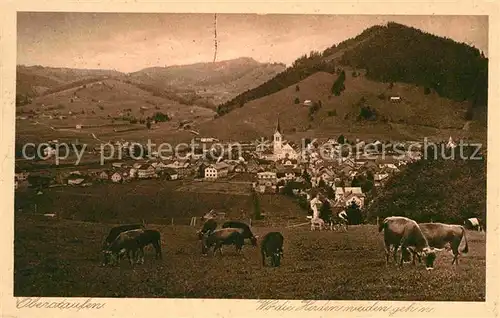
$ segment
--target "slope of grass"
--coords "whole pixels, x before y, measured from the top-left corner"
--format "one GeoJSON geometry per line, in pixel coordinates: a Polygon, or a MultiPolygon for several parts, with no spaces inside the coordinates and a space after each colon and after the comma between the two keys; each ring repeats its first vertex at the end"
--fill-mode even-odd
{"type": "Polygon", "coordinates": [[[285,238],[283,264],[280,268],[262,267],[259,250],[246,244],[241,256],[236,255],[234,249],[228,247],[223,250],[224,255],[202,257],[200,244],[195,235],[196,228],[185,226],[171,226],[149,225],[162,233],[163,260],[157,261],[151,248],[146,249],[145,264],[131,267],[124,261],[120,267],[100,267],[100,246],[112,225],[88,223],[19,215],[15,219],[14,296],[101,297],[234,298],[366,300],[461,301],[485,301],[485,237],[483,233],[467,232],[470,252],[462,257],[459,267],[451,266],[451,255],[445,252],[439,254],[434,271],[429,272],[422,266],[405,265],[401,270],[392,265],[386,268],[382,237],[375,226],[352,226],[347,233],[324,231],[310,232],[307,227],[294,229],[253,227],[254,234],[261,235],[276,230],[282,232],[285,238]]]}
{"type": "Polygon", "coordinates": [[[341,134],[347,134],[355,138],[371,134],[371,138],[400,139],[413,139],[433,136],[440,130],[455,130],[445,133],[452,136],[473,134],[479,129],[475,128],[468,131],[461,131],[466,121],[463,117],[470,103],[464,102],[455,102],[441,97],[434,93],[426,95],[423,88],[396,82],[390,89],[388,84],[369,80],[362,74],[353,77],[352,69],[346,68],[345,89],[340,96],[332,96],[331,88],[337,76],[326,72],[318,72],[297,83],[270,95],[249,102],[243,106],[198,127],[202,134],[211,135],[233,140],[258,138],[262,136],[271,136],[274,131],[277,118],[282,122],[281,126],[287,138],[293,138],[295,134],[305,133],[314,138],[322,136],[335,137],[341,134]],[[377,118],[373,120],[359,120],[362,106],[368,106],[377,111],[377,118]],[[398,125],[423,127],[411,136],[400,130],[398,125]],[[310,117],[310,106],[302,105],[306,99],[323,105],[310,117]],[[390,96],[401,96],[401,102],[390,102],[390,96]],[[297,97],[299,104],[294,103],[297,97]],[[430,132],[426,127],[434,129],[430,132]]]}

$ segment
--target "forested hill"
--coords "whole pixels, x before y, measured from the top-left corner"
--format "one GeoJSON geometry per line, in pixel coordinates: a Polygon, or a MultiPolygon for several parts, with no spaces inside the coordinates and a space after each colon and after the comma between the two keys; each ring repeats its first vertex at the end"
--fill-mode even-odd
{"type": "Polygon", "coordinates": [[[487,103],[488,81],[488,59],[477,49],[462,43],[458,43],[450,39],[440,37],[423,32],[417,29],[394,23],[389,23],[379,35],[361,44],[354,49],[346,51],[340,59],[340,64],[365,69],[367,78],[385,82],[402,82],[414,84],[433,90],[441,96],[458,101],[468,100],[472,102],[473,107],[485,107],[487,103]]]}
{"type": "Polygon", "coordinates": [[[260,86],[245,92],[218,107],[217,111],[219,115],[223,115],[239,107],[244,107],[245,103],[268,95],[295,84],[307,77],[319,71],[333,73],[339,68],[345,66],[366,70],[368,78],[383,82],[401,82],[422,86],[429,92],[434,91],[441,96],[458,101],[470,100],[473,106],[467,114],[471,119],[475,109],[480,108],[485,109],[487,102],[488,78],[488,59],[478,50],[465,44],[426,33],[414,28],[391,22],[384,26],[374,26],[364,31],[356,37],[342,42],[327,49],[323,52],[312,52],[307,56],[300,57],[288,68],[260,86]]]}

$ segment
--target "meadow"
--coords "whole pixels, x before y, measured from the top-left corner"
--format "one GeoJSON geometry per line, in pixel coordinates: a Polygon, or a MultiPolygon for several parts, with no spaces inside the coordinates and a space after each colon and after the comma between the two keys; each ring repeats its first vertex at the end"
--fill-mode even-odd
{"type": "Polygon", "coordinates": [[[206,257],[201,256],[201,244],[196,237],[197,227],[178,225],[148,225],[161,232],[163,260],[155,260],[153,248],[146,248],[145,264],[131,266],[124,260],[120,267],[101,267],[100,247],[105,236],[113,224],[96,223],[47,217],[18,212],[15,217],[15,239],[14,296],[91,297],[241,298],[351,300],[476,301],[485,301],[485,264],[486,246],[484,233],[467,231],[470,252],[461,257],[459,266],[451,266],[451,253],[439,252],[434,271],[426,271],[423,265],[405,264],[401,269],[391,263],[386,267],[382,236],[375,225],[351,226],[348,232],[316,231],[311,232],[308,226],[288,228],[283,224],[272,227],[253,226],[254,234],[261,236],[270,231],[281,231],[285,237],[284,254],[281,268],[263,267],[259,249],[248,244],[244,246],[242,255],[237,255],[233,247],[225,247],[222,257],[211,253],[206,257]]]}

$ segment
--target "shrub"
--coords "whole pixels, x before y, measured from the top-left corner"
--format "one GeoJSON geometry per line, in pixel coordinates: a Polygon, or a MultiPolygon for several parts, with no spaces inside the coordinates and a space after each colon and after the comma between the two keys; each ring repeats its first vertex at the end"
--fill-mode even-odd
{"type": "Polygon", "coordinates": [[[252,197],[254,217],[255,220],[259,220],[263,219],[262,214],[259,197],[256,191],[252,191],[252,197]]]}
{"type": "Polygon", "coordinates": [[[299,104],[300,102],[299,98],[297,96],[294,101],[295,104],[299,104]]]}
{"type": "Polygon", "coordinates": [[[349,224],[354,224],[354,225],[363,223],[363,216],[360,207],[355,203],[357,202],[353,201],[351,203],[346,210],[346,211],[348,218],[349,224]]]}
{"type": "Polygon", "coordinates": [[[332,94],[336,95],[334,96],[338,96],[342,93],[341,92],[345,90],[345,83],[344,85],[345,79],[345,71],[342,70],[342,71],[334,83],[331,89],[332,94]]]}

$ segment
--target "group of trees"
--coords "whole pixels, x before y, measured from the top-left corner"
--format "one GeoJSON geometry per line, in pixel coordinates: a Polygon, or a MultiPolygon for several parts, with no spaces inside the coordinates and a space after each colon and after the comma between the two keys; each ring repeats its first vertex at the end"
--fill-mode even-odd
{"type": "Polygon", "coordinates": [[[352,178],[351,185],[353,187],[361,187],[363,193],[367,193],[371,191],[374,187],[374,175],[371,171],[367,171],[366,175],[359,175],[352,178]]]}
{"type": "Polygon", "coordinates": [[[420,222],[430,222],[428,221],[462,224],[465,218],[475,217],[486,218],[486,160],[481,157],[477,158],[471,157],[475,151],[474,147],[464,147],[463,151],[465,160],[461,158],[449,159],[452,151],[458,156],[458,147],[454,150],[442,148],[439,144],[436,150],[432,145],[426,150],[427,158],[407,165],[397,176],[390,178],[377,196],[368,207],[367,213],[368,219],[374,219],[378,216],[382,218],[391,215],[403,215],[420,222]]]}
{"type": "Polygon", "coordinates": [[[342,69],[337,79],[336,80],[333,84],[331,89],[331,93],[336,96],[339,96],[345,89],[345,71],[343,70],[342,69]]]}

